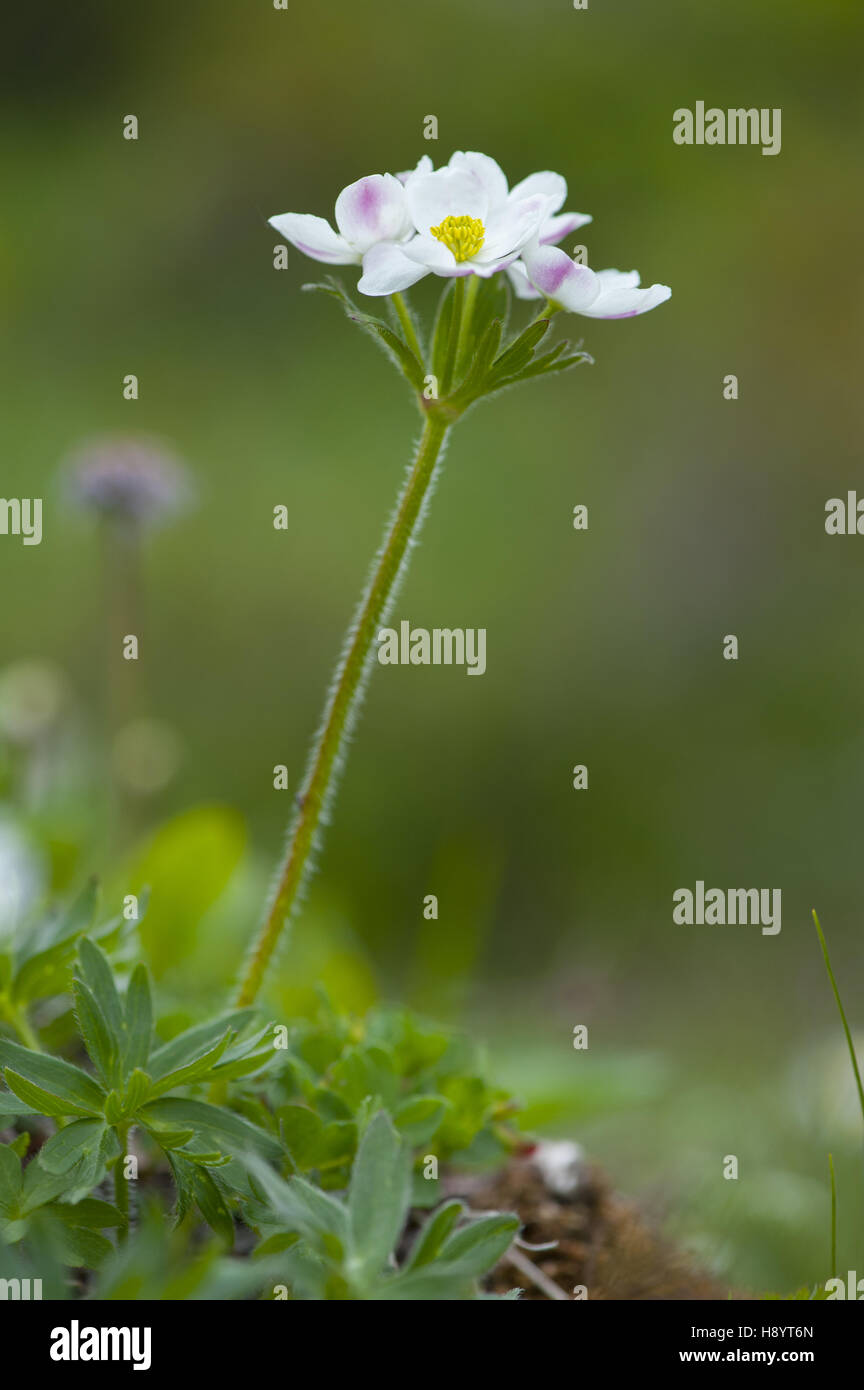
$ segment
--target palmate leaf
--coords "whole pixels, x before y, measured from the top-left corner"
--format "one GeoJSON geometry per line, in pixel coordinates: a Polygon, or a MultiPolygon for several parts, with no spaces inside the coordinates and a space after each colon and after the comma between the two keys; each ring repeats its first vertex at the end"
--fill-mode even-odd
{"type": "Polygon", "coordinates": [[[302,288],[307,291],[316,291],[326,293],[340,302],[348,318],[377,340],[388,356],[417,392],[422,393],[425,382],[424,367],[415,354],[402,339],[385,321],[361,311],[348,295],[336,277],[328,277],[322,282],[305,284],[302,288]]]}

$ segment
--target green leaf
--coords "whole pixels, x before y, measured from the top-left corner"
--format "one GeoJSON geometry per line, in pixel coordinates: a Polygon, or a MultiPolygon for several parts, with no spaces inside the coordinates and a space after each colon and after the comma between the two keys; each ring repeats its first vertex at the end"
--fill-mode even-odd
{"type": "Polygon", "coordinates": [[[434,1260],[464,1210],[462,1201],[452,1200],[440,1207],[424,1224],[413,1246],[406,1265],[407,1269],[415,1269],[427,1264],[434,1260]]]}
{"type": "Polygon", "coordinates": [[[185,1031],[156,1049],[151,1056],[148,1069],[155,1081],[202,1056],[212,1048],[229,1028],[239,1033],[254,1016],[256,1011],[253,1007],[230,1011],[185,1031]]]}
{"type": "Polygon", "coordinates": [[[432,334],[431,371],[436,377],[442,390],[447,360],[455,307],[455,279],[451,279],[447,284],[440,298],[432,334]]]}
{"type": "Polygon", "coordinates": [[[127,1115],[131,1116],[135,1114],[144,1102],[152,1093],[152,1086],[151,1079],[148,1074],[139,1068],[136,1068],[127,1079],[123,1094],[124,1108],[127,1115]]]}
{"type": "Polygon", "coordinates": [[[502,322],[496,319],[492,321],[470,360],[469,370],[458,390],[450,397],[454,404],[468,404],[483,392],[487,376],[500,344],[502,333],[502,322]]]}
{"type": "Polygon", "coordinates": [[[108,1085],[112,1083],[119,1059],[116,1044],[110,1032],[104,1015],[87,985],[77,977],[73,982],[73,994],[77,1024],[89,1056],[104,1082],[108,1085]]]}
{"type": "Polygon", "coordinates": [[[520,1224],[518,1217],[511,1213],[495,1213],[474,1221],[453,1234],[444,1243],[439,1252],[439,1260],[459,1265],[460,1271],[468,1273],[472,1277],[478,1277],[496,1264],[509,1247],[518,1231],[520,1224]]]}
{"type": "Polygon", "coordinates": [[[54,1174],[48,1172],[40,1163],[31,1161],[24,1170],[23,1188],[19,1204],[19,1216],[26,1216],[55,1199],[59,1194],[69,1190],[72,1175],[68,1173],[54,1174]]]}
{"type": "Polygon", "coordinates": [[[357,1128],[354,1123],[341,1121],[326,1123],[313,1111],[303,1106],[287,1105],[279,1109],[277,1116],[281,1123],[284,1140],[294,1162],[300,1170],[323,1169],[341,1165],[350,1161],[356,1148],[357,1128]]]}
{"type": "Polygon", "coordinates": [[[197,1166],[192,1164],[192,1171],[188,1178],[189,1186],[203,1218],[216,1234],[221,1242],[230,1249],[234,1242],[234,1226],[233,1219],[222,1192],[211,1174],[197,1166]]]}
{"type": "Polygon", "coordinates": [[[79,963],[77,975],[89,988],[111,1034],[115,1040],[122,1036],[123,1013],[120,999],[107,955],[85,935],[78,943],[78,955],[79,963]]]}
{"type": "Polygon", "coordinates": [[[355,1111],[367,1097],[378,1097],[384,1105],[390,1107],[396,1103],[399,1092],[399,1080],[392,1059],[389,1054],[379,1047],[359,1046],[346,1049],[343,1055],[330,1069],[330,1081],[334,1090],[341,1095],[355,1111]]]}
{"type": "Polygon", "coordinates": [[[61,1225],[57,1226],[58,1240],[61,1256],[65,1263],[73,1267],[97,1268],[108,1257],[113,1254],[114,1248],[109,1240],[96,1232],[85,1227],[61,1225]]]}
{"type": "Polygon", "coordinates": [[[43,1113],[38,1108],[34,1109],[32,1104],[24,1101],[16,1095],[10,1093],[2,1092],[0,1096],[0,1117],[7,1116],[18,1116],[31,1115],[43,1113]]]}
{"type": "Polygon", "coordinates": [[[26,1106],[26,1113],[56,1118],[70,1115],[89,1116],[97,1113],[96,1108],[81,1106],[36,1085],[10,1068],[5,1068],[4,1075],[7,1084],[26,1106]]]}
{"type": "Polygon", "coordinates": [[[52,1093],[61,1100],[68,1101],[73,1108],[67,1113],[74,1113],[74,1106],[86,1114],[101,1112],[104,1090],[97,1082],[81,1069],[66,1061],[34,1052],[9,1040],[0,1038],[0,1065],[11,1068],[28,1081],[52,1093]]]}
{"type": "Polygon", "coordinates": [[[52,1214],[68,1225],[79,1226],[95,1229],[103,1229],[113,1227],[121,1227],[127,1224],[125,1217],[116,1206],[97,1198],[86,1198],[73,1205],[62,1203],[54,1203],[51,1207],[52,1214]]]}
{"type": "Polygon", "coordinates": [[[371,1121],[360,1143],[352,1172],[348,1200],[354,1256],[362,1263],[367,1275],[377,1275],[384,1266],[402,1230],[410,1201],[410,1152],[402,1142],[386,1112],[380,1110],[371,1121]]]}
{"type": "Polygon", "coordinates": [[[66,986],[67,970],[74,954],[76,941],[92,924],[98,899],[98,884],[95,878],[90,880],[68,909],[53,921],[30,935],[24,948],[18,952],[13,987],[13,999],[16,1003],[29,1002],[62,991],[66,986]]]}
{"type": "Polygon", "coordinates": [[[449,1104],[443,1097],[435,1095],[414,1097],[405,1101],[396,1108],[393,1115],[395,1125],[408,1144],[414,1147],[424,1144],[433,1137],[440,1126],[449,1104]]]}
{"type": "Polygon", "coordinates": [[[170,1097],[163,1097],[144,1106],[139,1112],[139,1122],[149,1127],[173,1129],[192,1127],[195,1132],[212,1136],[216,1141],[216,1146],[237,1156],[252,1150],[276,1161],[283,1155],[279,1141],[261,1129],[228,1110],[199,1100],[170,1097]]]}
{"type": "Polygon", "coordinates": [[[50,1138],[42,1147],[35,1161],[41,1164],[47,1172],[54,1174],[66,1173],[88,1153],[99,1149],[105,1128],[104,1121],[95,1118],[75,1120],[50,1138]]]}
{"type": "Polygon", "coordinates": [[[216,1045],[196,1060],[164,1075],[152,1085],[152,1095],[155,1099],[167,1092],[207,1077],[226,1050],[235,1035],[229,1029],[216,1045]]]}
{"type": "Polygon", "coordinates": [[[150,1052],[152,1033],[152,1000],[148,972],[143,963],[139,963],[132,974],[126,994],[124,1013],[125,1048],[123,1059],[124,1076],[138,1069],[146,1068],[150,1052]]]}
{"type": "Polygon", "coordinates": [[[495,359],[490,375],[490,383],[519,371],[531,361],[536,347],[548,331],[550,326],[550,319],[542,319],[529,325],[514,341],[508,348],[495,359]]]}
{"type": "Polygon", "coordinates": [[[0,1145],[0,1211],[9,1210],[16,1203],[22,1187],[22,1171],[19,1157],[9,1145],[0,1145]]]}

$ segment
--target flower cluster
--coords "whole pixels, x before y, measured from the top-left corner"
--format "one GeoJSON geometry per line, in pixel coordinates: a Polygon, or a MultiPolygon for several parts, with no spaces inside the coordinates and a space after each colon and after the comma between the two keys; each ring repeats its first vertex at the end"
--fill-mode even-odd
{"type": "Polygon", "coordinates": [[[595,271],[571,258],[555,244],[592,218],[584,213],[562,211],[568,192],[563,176],[549,171],[533,173],[512,188],[496,160],[479,152],[454,152],[447,166],[435,169],[429,156],[423,156],[413,171],[397,175],[376,173],[357,180],[342,191],[334,204],[337,232],[325,219],[309,214],[286,213],[270,218],[270,224],[306,256],[333,265],[361,265],[358,290],[368,296],[397,295],[430,273],[444,278],[489,277],[505,271],[520,299],[548,299],[554,306],[594,318],[629,318],[655,307],[670,297],[670,287],[658,284],[642,289],[638,272],[595,271]]]}

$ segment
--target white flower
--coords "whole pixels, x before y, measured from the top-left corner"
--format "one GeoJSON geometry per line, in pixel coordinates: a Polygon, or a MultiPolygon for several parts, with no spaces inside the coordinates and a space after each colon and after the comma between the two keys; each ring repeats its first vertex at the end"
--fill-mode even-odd
{"type": "Polygon", "coordinates": [[[315,260],[336,265],[364,264],[368,253],[380,243],[399,242],[413,235],[414,227],[407,210],[404,187],[399,179],[389,174],[374,174],[360,179],[344,188],[335,203],[335,218],[338,232],[323,218],[309,214],[288,213],[270,217],[269,223],[299,250],[315,260]]]}
{"type": "Polygon", "coordinates": [[[573,260],[564,252],[556,247],[539,245],[536,241],[523,250],[521,262],[512,267],[512,278],[521,298],[545,297],[566,310],[590,317],[615,319],[636,316],[656,307],[670,298],[672,289],[660,283],[641,289],[638,271],[623,272],[612,269],[597,272],[573,260]]]}
{"type": "Polygon", "coordinates": [[[486,278],[513,263],[529,240],[544,244],[557,240],[592,219],[583,213],[559,213],[567,194],[567,184],[561,176],[547,171],[531,175],[510,191],[505,175],[495,160],[478,152],[455,152],[447,166],[436,171],[425,155],[414,170],[399,176],[404,182],[407,207],[417,235],[403,244],[379,243],[364,262],[364,273],[357,288],[370,296],[396,293],[430,272],[446,278],[477,274],[486,278]]]}

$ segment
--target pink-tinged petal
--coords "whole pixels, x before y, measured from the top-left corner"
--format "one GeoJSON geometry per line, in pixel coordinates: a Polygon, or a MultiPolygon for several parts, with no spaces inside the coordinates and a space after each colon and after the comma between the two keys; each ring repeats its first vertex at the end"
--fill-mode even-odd
{"type": "Polygon", "coordinates": [[[548,170],[531,174],[515,186],[509,194],[511,199],[519,199],[541,195],[550,198],[549,209],[550,213],[557,212],[563,204],[567,196],[567,184],[563,176],[548,170]]]}
{"type": "Polygon", "coordinates": [[[412,230],[407,216],[404,188],[397,178],[389,174],[363,177],[345,188],[337,199],[335,209],[336,222],[342,236],[361,255],[377,242],[398,240],[412,230]]]}
{"type": "Polygon", "coordinates": [[[535,301],[543,298],[542,294],[534,288],[529,279],[524,264],[518,260],[507,267],[507,275],[516,297],[521,300],[531,300],[535,301]]]}
{"type": "Polygon", "coordinates": [[[449,216],[471,216],[485,222],[487,217],[488,201],[487,195],[475,177],[465,170],[445,168],[429,174],[419,174],[410,178],[405,188],[405,196],[411,217],[418,232],[422,235],[428,235],[430,228],[439,225],[449,216]]]}
{"type": "Polygon", "coordinates": [[[416,175],[431,173],[434,169],[434,165],[430,156],[428,154],[421,156],[414,169],[397,173],[396,177],[404,186],[410,178],[416,175]]]}
{"type": "Polygon", "coordinates": [[[509,200],[502,208],[490,216],[483,245],[473,259],[479,263],[489,263],[518,252],[530,241],[536,237],[547,213],[548,203],[546,197],[539,196],[514,202],[509,200]]]}
{"type": "Polygon", "coordinates": [[[590,317],[612,319],[627,318],[639,315],[657,307],[671,297],[671,288],[659,283],[646,288],[638,288],[639,276],[637,272],[601,271],[597,277],[601,286],[599,294],[589,307],[578,311],[590,317]]]}
{"type": "Polygon", "coordinates": [[[495,160],[488,156],[478,152],[467,152],[457,151],[451,157],[448,167],[470,173],[479,183],[486,193],[488,210],[491,211],[499,207],[508,198],[508,183],[505,175],[495,160]]]}
{"type": "Polygon", "coordinates": [[[287,213],[269,218],[270,225],[304,254],[319,261],[332,264],[357,264],[361,258],[343,238],[337,234],[324,218],[308,214],[287,213]]]}
{"type": "Polygon", "coordinates": [[[593,220],[591,215],[573,212],[560,214],[548,218],[542,225],[539,238],[541,244],[545,245],[557,243],[578,228],[589,223],[593,220]]]}
{"type": "Polygon", "coordinates": [[[523,260],[531,283],[549,299],[572,312],[584,312],[601,292],[600,282],[595,272],[588,267],[574,262],[565,252],[553,247],[542,247],[535,244],[523,250],[523,260]]]}
{"type": "Polygon", "coordinates": [[[370,248],[363,257],[363,271],[357,287],[361,293],[371,296],[380,296],[393,294],[408,288],[428,273],[426,267],[407,257],[404,253],[403,247],[391,242],[381,242],[370,248]]]}

